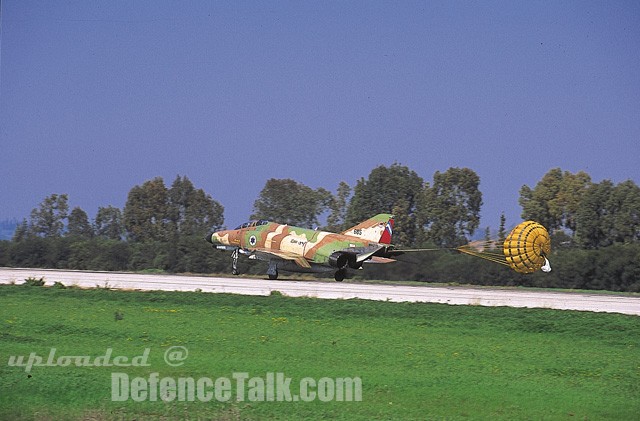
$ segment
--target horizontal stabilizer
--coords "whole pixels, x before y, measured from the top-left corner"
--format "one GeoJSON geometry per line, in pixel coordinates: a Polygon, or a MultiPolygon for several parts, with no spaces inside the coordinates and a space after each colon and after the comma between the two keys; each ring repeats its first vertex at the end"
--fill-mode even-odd
{"type": "Polygon", "coordinates": [[[359,263],[371,258],[375,253],[379,251],[382,247],[380,247],[366,253],[358,254],[356,257],[356,262],[358,262],[359,263]]]}
{"type": "Polygon", "coordinates": [[[366,263],[384,264],[397,262],[397,260],[383,257],[376,256],[372,256],[372,258],[366,263]]]}

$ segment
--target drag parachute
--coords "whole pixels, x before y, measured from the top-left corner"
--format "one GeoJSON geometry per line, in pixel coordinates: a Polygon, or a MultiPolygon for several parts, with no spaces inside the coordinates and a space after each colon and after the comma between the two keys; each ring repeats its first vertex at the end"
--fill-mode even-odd
{"type": "Polygon", "coordinates": [[[551,269],[546,257],[550,252],[550,248],[551,244],[549,235],[546,229],[539,223],[532,221],[525,221],[514,228],[507,237],[503,245],[504,254],[507,262],[511,268],[521,273],[530,273],[542,269],[547,272],[551,269]]]}
{"type": "Polygon", "coordinates": [[[516,226],[509,234],[501,245],[499,240],[476,241],[457,248],[458,251],[508,266],[520,273],[530,273],[540,270],[548,273],[551,269],[547,256],[550,254],[551,242],[547,230],[540,224],[534,221],[525,221],[516,226]]]}

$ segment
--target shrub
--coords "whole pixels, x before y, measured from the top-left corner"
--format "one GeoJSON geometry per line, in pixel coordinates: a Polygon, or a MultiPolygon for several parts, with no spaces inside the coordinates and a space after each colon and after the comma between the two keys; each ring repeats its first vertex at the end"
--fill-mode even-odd
{"type": "Polygon", "coordinates": [[[22,285],[31,286],[43,286],[45,283],[44,277],[39,278],[39,279],[34,277],[30,277],[25,279],[25,283],[22,285]]]}

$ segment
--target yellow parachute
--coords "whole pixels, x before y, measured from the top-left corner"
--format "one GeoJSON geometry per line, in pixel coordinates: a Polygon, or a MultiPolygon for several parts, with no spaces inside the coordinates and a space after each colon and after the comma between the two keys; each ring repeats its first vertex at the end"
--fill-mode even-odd
{"type": "Polygon", "coordinates": [[[508,266],[520,273],[530,273],[540,270],[548,272],[552,269],[546,257],[550,254],[551,242],[547,230],[539,223],[532,221],[525,221],[516,226],[509,234],[501,245],[499,240],[476,241],[457,248],[458,251],[508,266]]]}

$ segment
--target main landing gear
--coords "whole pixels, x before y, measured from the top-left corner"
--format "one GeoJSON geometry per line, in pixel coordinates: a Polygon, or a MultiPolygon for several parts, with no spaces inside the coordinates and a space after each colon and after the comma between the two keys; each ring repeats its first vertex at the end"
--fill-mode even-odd
{"type": "Polygon", "coordinates": [[[276,280],[278,277],[277,263],[273,260],[269,260],[269,266],[267,272],[267,274],[270,280],[276,280]]]}
{"type": "Polygon", "coordinates": [[[334,278],[337,282],[341,282],[345,279],[346,275],[346,268],[342,268],[344,269],[339,269],[339,270],[335,272],[334,278]]]}

